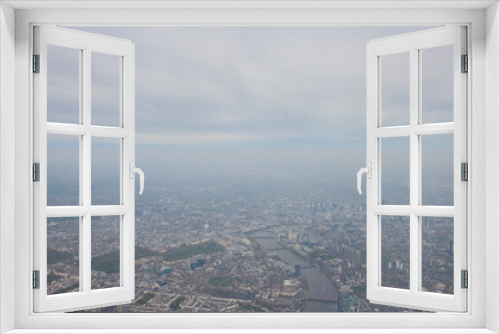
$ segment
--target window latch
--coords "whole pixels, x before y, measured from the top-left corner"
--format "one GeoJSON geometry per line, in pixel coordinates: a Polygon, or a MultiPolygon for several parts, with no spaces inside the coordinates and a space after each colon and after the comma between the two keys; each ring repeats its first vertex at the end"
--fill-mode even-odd
{"type": "Polygon", "coordinates": [[[144,188],[144,179],[145,177],[144,173],[140,168],[134,167],[134,162],[130,161],[132,162],[129,162],[129,177],[132,179],[134,179],[134,175],[135,173],[139,174],[140,178],[140,189],[139,194],[142,195],[144,188]]]}
{"type": "Polygon", "coordinates": [[[370,179],[372,175],[371,168],[371,161],[367,162],[367,167],[361,168],[357,173],[357,188],[360,195],[362,194],[361,185],[362,180],[362,176],[365,172],[367,174],[367,178],[370,179]]]}

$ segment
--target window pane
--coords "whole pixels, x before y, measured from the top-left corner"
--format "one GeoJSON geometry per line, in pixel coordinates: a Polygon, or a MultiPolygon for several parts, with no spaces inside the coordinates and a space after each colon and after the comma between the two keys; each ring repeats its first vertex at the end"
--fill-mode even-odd
{"type": "Polygon", "coordinates": [[[406,216],[381,216],[381,248],[382,254],[381,259],[382,277],[381,285],[385,287],[389,287],[405,289],[409,289],[409,270],[410,248],[410,218],[406,216]]]}
{"type": "Polygon", "coordinates": [[[421,152],[422,162],[422,204],[427,205],[454,206],[454,187],[453,180],[454,176],[453,163],[454,134],[441,134],[439,135],[427,135],[421,137],[422,148],[421,152]]]}
{"type": "Polygon", "coordinates": [[[116,56],[92,52],[92,117],[92,125],[120,127],[120,91],[121,87],[120,78],[120,57],[116,56]]]}
{"type": "Polygon", "coordinates": [[[121,139],[115,138],[110,138],[92,137],[92,205],[120,205],[120,161],[121,139]]]}
{"type": "Polygon", "coordinates": [[[100,216],[98,217],[92,217],[91,223],[92,253],[91,268],[92,266],[92,289],[100,289],[120,286],[120,223],[120,216],[100,216]]]}
{"type": "Polygon", "coordinates": [[[80,62],[80,50],[57,46],[47,45],[47,122],[53,122],[79,124],[80,120],[80,62]]]}
{"type": "Polygon", "coordinates": [[[382,118],[381,121],[383,127],[394,126],[409,125],[410,106],[409,103],[409,52],[399,54],[380,56],[381,103],[380,102],[382,118]]]}
{"type": "Polygon", "coordinates": [[[449,217],[421,217],[422,227],[422,291],[428,291],[449,294],[453,294],[454,272],[454,241],[453,237],[454,233],[454,219],[449,217]]]}
{"type": "Polygon", "coordinates": [[[422,66],[421,73],[422,96],[421,94],[422,110],[422,123],[453,122],[454,118],[453,111],[454,104],[453,97],[453,79],[453,45],[420,50],[421,62],[422,66]]]}
{"type": "Polygon", "coordinates": [[[66,217],[64,218],[47,218],[47,293],[48,295],[65,293],[79,291],[79,239],[80,219],[77,217],[66,217]]]}
{"type": "Polygon", "coordinates": [[[77,206],[80,204],[79,195],[79,181],[80,177],[79,166],[79,136],[61,135],[47,134],[47,206],[77,206]]]}
{"type": "Polygon", "coordinates": [[[381,189],[381,205],[409,205],[409,146],[409,137],[392,137],[381,139],[381,189]]]}

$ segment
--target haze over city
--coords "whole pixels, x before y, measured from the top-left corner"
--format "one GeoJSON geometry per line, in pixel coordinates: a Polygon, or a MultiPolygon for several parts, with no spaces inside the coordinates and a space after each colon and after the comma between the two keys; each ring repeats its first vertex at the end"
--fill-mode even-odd
{"type": "MultiPolygon", "coordinates": [[[[144,195],[136,195],[136,280],[136,299],[133,304],[97,310],[103,312],[317,312],[404,311],[396,308],[370,304],[366,299],[366,200],[356,192],[355,173],[366,164],[366,44],[373,39],[422,30],[430,27],[69,27],[75,29],[132,40],[136,49],[136,165],[147,174],[144,195]]],[[[78,51],[50,48],[48,54],[49,69],[48,122],[78,123],[78,51]]],[[[78,139],[60,135],[48,135],[48,205],[78,205],[78,139]]],[[[424,222],[426,290],[453,294],[453,219],[429,218],[424,222]]],[[[453,205],[452,162],[453,135],[439,135],[423,140],[423,201],[435,205],[453,205]]],[[[92,125],[119,126],[119,77],[117,57],[92,54],[92,125]]],[[[56,252],[52,268],[51,293],[65,293],[77,287],[78,228],[67,219],[54,219],[49,237],[56,252]]],[[[119,204],[119,140],[93,138],[92,144],[92,205],[119,204]]],[[[385,204],[409,204],[409,138],[383,139],[382,199],[385,204]]],[[[408,288],[409,244],[406,216],[383,219],[383,266],[387,271],[381,279],[389,286],[408,288]]],[[[95,217],[93,221],[93,286],[100,289],[117,285],[117,275],[113,257],[119,247],[119,225],[116,217],[95,217]]],[[[452,86],[439,84],[449,82],[451,72],[447,72],[448,50],[436,54],[427,72],[429,83],[422,94],[432,97],[424,101],[426,123],[448,121],[453,107],[452,86]]],[[[398,70],[407,66],[404,57],[396,58],[383,79],[383,126],[408,125],[408,73],[398,70]]]]}

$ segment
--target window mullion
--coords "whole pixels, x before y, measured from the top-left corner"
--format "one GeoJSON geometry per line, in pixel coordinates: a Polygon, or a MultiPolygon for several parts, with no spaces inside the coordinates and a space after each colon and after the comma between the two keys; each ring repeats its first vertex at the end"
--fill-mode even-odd
{"type": "Polygon", "coordinates": [[[132,300],[134,298],[135,272],[134,264],[135,252],[135,226],[134,228],[135,216],[134,209],[135,203],[134,190],[135,180],[130,178],[130,161],[135,165],[135,139],[134,92],[134,86],[133,81],[128,79],[134,76],[134,53],[121,57],[120,96],[120,105],[121,127],[130,131],[131,135],[123,138],[121,142],[121,170],[120,175],[121,181],[121,204],[130,209],[129,212],[121,217],[121,285],[128,289],[132,300]]]}
{"type": "Polygon", "coordinates": [[[412,48],[410,51],[410,126],[411,130],[410,135],[410,207],[411,211],[410,216],[410,290],[413,294],[418,291],[419,273],[419,262],[420,258],[419,253],[419,217],[412,211],[419,203],[420,167],[419,169],[420,159],[420,149],[419,136],[414,131],[418,124],[419,106],[419,93],[420,89],[419,76],[420,68],[419,64],[418,49],[412,48]]]}
{"type": "MultiPolygon", "coordinates": [[[[90,212],[88,212],[82,219],[82,234],[81,251],[82,255],[81,259],[82,265],[81,276],[81,280],[84,292],[90,293],[91,289],[91,217],[90,212]]],[[[82,177],[80,182],[82,189],[82,202],[84,206],[90,209],[91,203],[91,133],[89,131],[81,137],[82,145],[80,165],[82,172],[82,177]]],[[[87,48],[83,50],[83,55],[82,74],[81,78],[82,82],[82,122],[84,126],[91,127],[91,50],[87,48]]]]}
{"type": "Polygon", "coordinates": [[[82,279],[81,283],[80,283],[83,288],[80,289],[86,293],[90,293],[91,289],[91,218],[90,213],[81,218],[82,223],[81,230],[81,252],[83,256],[80,261],[82,269],[80,275],[82,279]]]}
{"type": "MultiPolygon", "coordinates": [[[[79,216],[79,291],[83,291],[85,279],[84,278],[84,248],[83,246],[85,241],[84,236],[84,217],[79,216]]],[[[83,77],[84,69],[84,55],[83,50],[80,50],[79,55],[79,126],[83,126],[84,122],[84,115],[83,117],[84,109],[83,91],[84,87],[83,77]]],[[[83,157],[84,147],[83,140],[83,136],[79,135],[79,205],[83,207],[84,203],[83,168],[82,168],[84,160],[83,157]]]]}
{"type": "MultiPolygon", "coordinates": [[[[83,188],[82,195],[83,196],[82,203],[84,207],[90,207],[91,203],[91,133],[88,132],[82,136],[82,147],[81,162],[82,178],[80,181],[83,188]]],[[[83,49],[83,71],[81,81],[82,79],[82,122],[85,127],[91,127],[91,51],[88,49],[83,49]]]]}

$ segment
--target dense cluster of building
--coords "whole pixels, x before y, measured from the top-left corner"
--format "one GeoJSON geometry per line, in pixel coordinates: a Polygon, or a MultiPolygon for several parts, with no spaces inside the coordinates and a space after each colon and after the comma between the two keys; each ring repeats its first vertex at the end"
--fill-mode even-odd
{"type": "MultiPolygon", "coordinates": [[[[366,298],[366,212],[364,196],[358,196],[352,183],[332,182],[284,182],[279,180],[251,181],[227,181],[198,183],[150,182],[144,195],[136,199],[136,245],[140,251],[136,261],[136,299],[130,304],[97,309],[91,312],[300,312],[336,311],[341,312],[412,311],[372,304],[366,298]]],[[[453,293],[453,220],[449,218],[426,218],[422,223],[423,289],[434,292],[453,293]]],[[[63,218],[49,220],[48,247],[56,252],[49,261],[48,293],[73,292],[78,281],[78,229],[63,218]]],[[[382,282],[384,286],[409,288],[409,225],[406,217],[384,217],[382,221],[382,282]]],[[[117,226],[102,218],[96,226],[99,230],[93,237],[92,259],[97,263],[117,249],[117,226]]],[[[104,288],[117,285],[119,273],[93,266],[93,288],[104,288]]]]}

